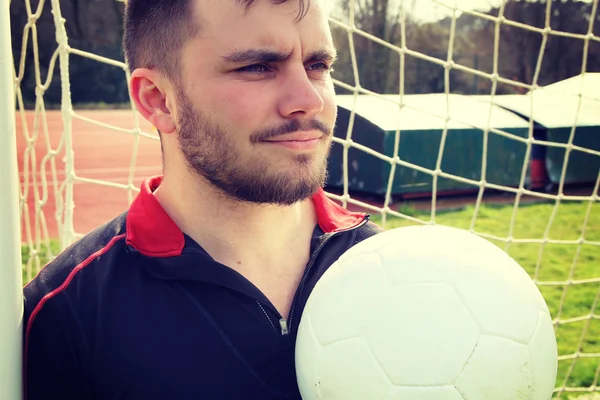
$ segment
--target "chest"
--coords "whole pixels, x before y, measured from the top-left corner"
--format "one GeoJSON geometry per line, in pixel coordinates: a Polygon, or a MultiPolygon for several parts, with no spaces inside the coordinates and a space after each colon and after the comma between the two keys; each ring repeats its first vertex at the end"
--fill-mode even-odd
{"type": "Polygon", "coordinates": [[[289,315],[296,292],[305,274],[307,267],[307,258],[300,261],[289,261],[280,263],[278,269],[277,267],[264,270],[256,269],[246,273],[241,273],[255,286],[256,286],[273,305],[283,318],[287,319],[289,315]]]}
{"type": "Polygon", "coordinates": [[[94,344],[94,384],[103,391],[101,398],[143,398],[147,399],[184,398],[224,398],[298,399],[294,365],[295,335],[282,335],[271,327],[270,320],[277,321],[272,311],[218,286],[192,285],[175,285],[172,290],[162,288],[160,296],[149,296],[137,305],[135,299],[120,306],[120,313],[101,316],[103,333],[94,344]]]}

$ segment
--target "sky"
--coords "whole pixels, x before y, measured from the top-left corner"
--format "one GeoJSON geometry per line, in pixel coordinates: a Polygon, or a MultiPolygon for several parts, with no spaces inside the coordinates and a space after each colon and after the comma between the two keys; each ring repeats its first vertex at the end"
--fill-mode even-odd
{"type": "MultiPolygon", "coordinates": [[[[395,8],[403,5],[407,14],[411,14],[414,19],[421,22],[433,22],[441,20],[452,15],[454,7],[463,10],[487,11],[491,8],[500,6],[504,0],[390,0],[391,7],[395,8]]],[[[366,0],[354,0],[363,4],[366,0]]],[[[590,2],[593,0],[579,0],[585,2],[590,2]]]]}
{"type": "Polygon", "coordinates": [[[407,9],[406,12],[411,14],[417,20],[424,22],[433,22],[452,15],[454,7],[465,10],[488,11],[490,8],[498,6],[502,3],[502,0],[418,0],[411,1],[405,1],[405,4],[409,4],[411,8],[407,9]]]}
{"type": "MultiPolygon", "coordinates": [[[[397,10],[401,6],[405,7],[405,12],[412,15],[413,19],[423,22],[432,22],[440,20],[452,15],[452,7],[456,5],[459,9],[485,11],[489,10],[494,5],[499,5],[503,0],[390,0],[390,9],[397,10]]],[[[333,11],[339,3],[339,1],[326,1],[330,6],[329,12],[333,11]]],[[[357,3],[364,4],[370,0],[355,0],[357,3]]]]}

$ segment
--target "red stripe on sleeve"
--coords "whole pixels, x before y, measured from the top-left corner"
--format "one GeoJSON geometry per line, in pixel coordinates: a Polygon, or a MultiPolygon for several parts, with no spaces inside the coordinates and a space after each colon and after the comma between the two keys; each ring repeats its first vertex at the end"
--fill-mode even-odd
{"type": "Polygon", "coordinates": [[[24,348],[23,373],[23,383],[24,399],[26,399],[26,377],[28,353],[28,349],[30,334],[34,320],[37,316],[46,302],[60,293],[65,290],[72,281],[77,273],[90,264],[93,260],[109,251],[116,242],[126,237],[126,234],[122,234],[112,238],[106,246],[99,250],[93,253],[87,258],[73,269],[64,282],[59,287],[45,295],[39,302],[33,310],[31,314],[26,328],[24,348]]]}

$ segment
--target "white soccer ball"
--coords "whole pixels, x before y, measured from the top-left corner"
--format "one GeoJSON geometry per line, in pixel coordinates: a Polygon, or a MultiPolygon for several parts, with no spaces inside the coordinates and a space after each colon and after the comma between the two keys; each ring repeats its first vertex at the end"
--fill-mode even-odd
{"type": "Polygon", "coordinates": [[[523,269],[501,249],[484,239],[462,230],[435,225],[398,228],[387,231],[363,241],[346,252],[324,275],[314,288],[303,312],[297,337],[296,354],[297,379],[303,399],[385,400],[547,400],[552,397],[557,371],[557,344],[549,310],[536,285],[523,269]]]}

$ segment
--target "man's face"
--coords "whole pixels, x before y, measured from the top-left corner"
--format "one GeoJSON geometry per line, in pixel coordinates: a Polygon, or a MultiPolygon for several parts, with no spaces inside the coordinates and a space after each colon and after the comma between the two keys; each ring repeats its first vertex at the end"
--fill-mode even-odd
{"type": "Polygon", "coordinates": [[[326,16],[320,0],[312,0],[310,10],[303,19],[297,21],[298,1],[294,0],[275,6],[269,0],[257,0],[247,11],[235,0],[197,0],[194,7],[201,27],[200,35],[187,41],[182,52],[182,69],[177,91],[176,114],[180,147],[190,168],[205,178],[230,198],[240,201],[289,205],[309,197],[325,182],[327,160],[336,114],[334,90],[329,72],[335,53],[326,16]]]}

